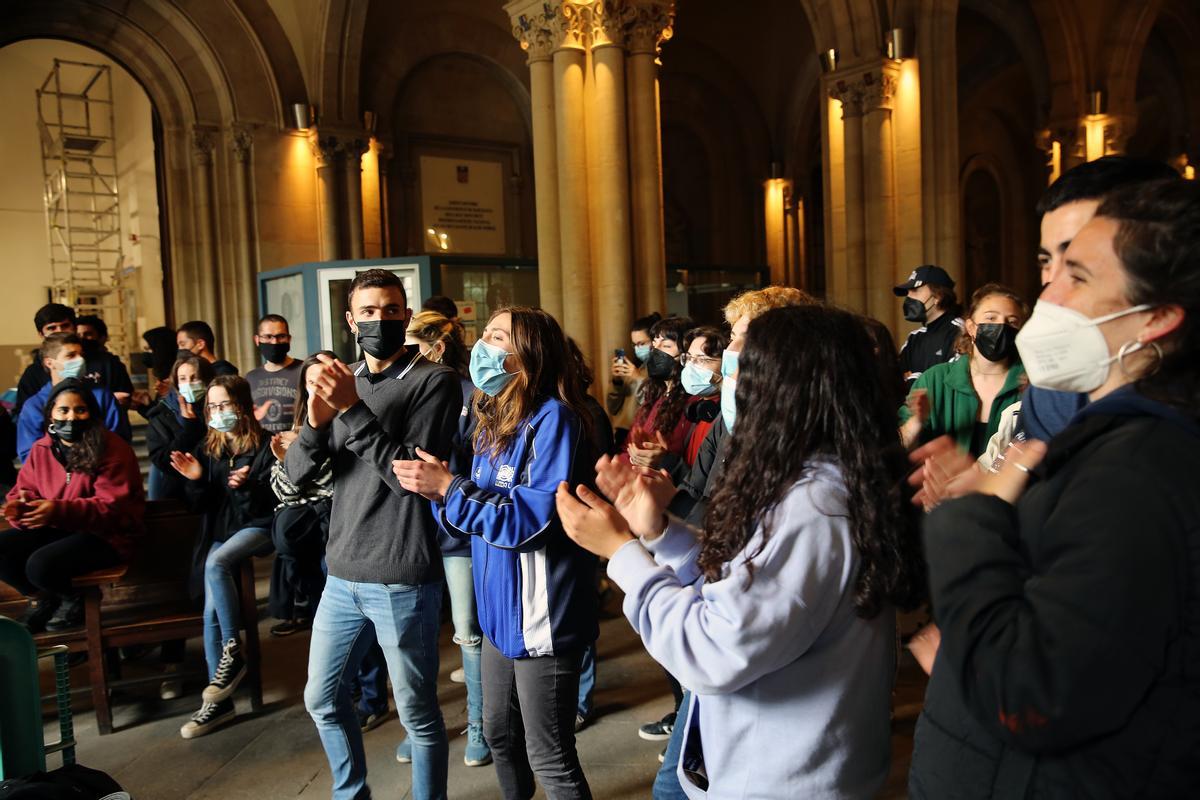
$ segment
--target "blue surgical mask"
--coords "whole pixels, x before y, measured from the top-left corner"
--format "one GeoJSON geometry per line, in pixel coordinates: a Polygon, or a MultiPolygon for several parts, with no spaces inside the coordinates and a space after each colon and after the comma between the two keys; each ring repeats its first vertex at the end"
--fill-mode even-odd
{"type": "Polygon", "coordinates": [[[196,382],[192,383],[184,383],[179,385],[179,394],[185,401],[191,404],[196,403],[205,393],[205,385],[201,382],[196,382]]]}
{"type": "Polygon", "coordinates": [[[723,378],[731,378],[736,371],[738,365],[739,351],[734,351],[724,350],[722,356],[722,360],[721,373],[723,378]]]}
{"type": "Polygon", "coordinates": [[[721,370],[723,378],[721,388],[721,413],[728,431],[732,432],[737,411],[735,399],[736,381],[732,376],[737,370],[738,365],[739,351],[725,350],[722,356],[722,366],[721,370]]]}
{"type": "Polygon", "coordinates": [[[723,379],[720,391],[720,404],[721,412],[727,431],[732,432],[737,411],[735,398],[736,386],[736,380],[727,377],[723,379]]]}
{"type": "Polygon", "coordinates": [[[71,378],[75,378],[81,375],[85,365],[85,360],[81,357],[74,357],[60,362],[60,374],[63,379],[71,378]]]}
{"type": "Polygon", "coordinates": [[[471,379],[475,386],[488,395],[494,397],[499,394],[516,374],[505,371],[504,364],[509,353],[501,348],[490,344],[481,339],[476,341],[472,349],[469,368],[471,379]]]}
{"type": "Polygon", "coordinates": [[[712,370],[702,368],[689,361],[682,369],[680,383],[688,394],[698,396],[709,396],[715,394],[719,387],[712,382],[715,374],[712,370]]]}
{"type": "Polygon", "coordinates": [[[649,358],[651,350],[651,345],[649,344],[634,345],[634,353],[639,362],[645,363],[649,358]]]}
{"type": "Polygon", "coordinates": [[[218,411],[211,414],[208,422],[209,426],[218,431],[224,433],[231,432],[237,425],[239,418],[237,412],[230,410],[218,411]]]}

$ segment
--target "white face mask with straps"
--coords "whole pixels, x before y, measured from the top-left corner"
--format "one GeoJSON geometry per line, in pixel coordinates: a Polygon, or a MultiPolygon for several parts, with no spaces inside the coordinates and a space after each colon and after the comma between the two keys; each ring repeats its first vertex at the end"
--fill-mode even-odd
{"type": "MultiPolygon", "coordinates": [[[[1110,356],[1107,342],[1098,326],[1130,314],[1150,310],[1151,305],[1142,304],[1096,318],[1090,318],[1077,311],[1040,299],[1031,316],[1016,337],[1016,345],[1031,383],[1040,388],[1073,393],[1089,393],[1100,387],[1107,380],[1111,366],[1122,355],[1110,356]]],[[[1128,355],[1142,348],[1143,343],[1135,342],[1123,349],[1123,354],[1128,355]]]]}

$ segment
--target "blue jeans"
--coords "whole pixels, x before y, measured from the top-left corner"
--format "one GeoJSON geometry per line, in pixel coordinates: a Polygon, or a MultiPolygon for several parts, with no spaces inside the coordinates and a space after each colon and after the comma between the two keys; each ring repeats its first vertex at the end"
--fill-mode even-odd
{"type": "Polygon", "coordinates": [[[657,774],[652,791],[653,800],[686,800],[686,795],[683,790],[677,773],[691,700],[690,691],[685,690],[679,706],[675,723],[664,754],[664,761],[657,774]]]}
{"type": "Polygon", "coordinates": [[[589,718],[593,710],[593,696],[596,678],[596,644],[593,642],[585,647],[582,655],[577,707],[577,714],[585,718],[589,718]]]}
{"type": "Polygon", "coordinates": [[[477,618],[472,569],[472,560],[470,556],[443,556],[444,571],[449,592],[454,633],[454,642],[461,647],[467,694],[467,711],[468,723],[482,723],[483,707],[480,659],[482,637],[477,618]]]}
{"type": "Polygon", "coordinates": [[[413,800],[445,800],[447,791],[448,741],[437,697],[438,637],[441,596],[441,583],[417,585],[352,583],[330,575],[314,619],[304,703],[315,723],[331,768],[334,800],[370,798],[362,736],[350,699],[349,685],[371,643],[370,626],[374,626],[376,638],[386,660],[400,720],[412,745],[413,800]]]}
{"type": "Polygon", "coordinates": [[[152,501],[157,500],[168,499],[166,488],[166,481],[162,472],[157,466],[150,465],[147,486],[147,499],[152,501]]]}
{"type": "Polygon", "coordinates": [[[236,532],[224,542],[214,542],[211,546],[205,562],[204,581],[205,590],[203,615],[205,656],[210,681],[214,675],[221,658],[223,644],[230,639],[237,638],[241,625],[239,598],[235,573],[244,560],[271,552],[272,545],[269,531],[265,528],[245,528],[236,532]]]}
{"type": "Polygon", "coordinates": [[[371,643],[354,679],[354,683],[358,684],[360,695],[358,706],[359,710],[368,714],[386,714],[388,709],[387,679],[388,675],[386,660],[382,651],[375,640],[374,625],[364,629],[364,638],[368,635],[371,643]]]}

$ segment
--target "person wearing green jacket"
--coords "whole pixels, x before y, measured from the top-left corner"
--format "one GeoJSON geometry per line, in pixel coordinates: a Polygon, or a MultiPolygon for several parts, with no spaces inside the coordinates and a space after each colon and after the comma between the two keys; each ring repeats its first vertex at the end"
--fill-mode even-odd
{"type": "Polygon", "coordinates": [[[899,415],[902,438],[907,447],[945,435],[953,437],[960,448],[977,457],[997,429],[1004,409],[1016,402],[1027,381],[1015,347],[1015,336],[1029,315],[1028,305],[1014,291],[992,282],[980,288],[972,296],[963,331],[956,346],[960,355],[952,361],[929,368],[915,382],[899,415]]]}

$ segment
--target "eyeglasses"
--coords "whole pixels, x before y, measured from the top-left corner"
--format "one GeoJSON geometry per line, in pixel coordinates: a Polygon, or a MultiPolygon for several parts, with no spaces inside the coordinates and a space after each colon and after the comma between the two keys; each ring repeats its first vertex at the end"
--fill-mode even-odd
{"type": "Polygon", "coordinates": [[[206,408],[211,413],[235,410],[237,409],[236,404],[231,401],[222,401],[224,402],[207,404],[206,408]]]}
{"type": "Polygon", "coordinates": [[[268,343],[285,343],[291,341],[291,335],[286,333],[284,334],[260,334],[258,337],[261,342],[268,343]]]}
{"type": "Polygon", "coordinates": [[[705,364],[720,364],[720,358],[703,355],[684,353],[678,357],[679,363],[686,366],[688,363],[705,364]]]}

